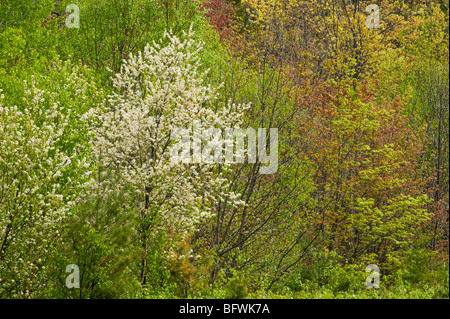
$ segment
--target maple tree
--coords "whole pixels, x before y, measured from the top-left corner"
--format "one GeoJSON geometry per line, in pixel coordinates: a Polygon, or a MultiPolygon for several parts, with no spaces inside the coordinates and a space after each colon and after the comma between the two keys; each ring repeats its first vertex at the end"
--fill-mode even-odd
{"type": "Polygon", "coordinates": [[[375,102],[374,95],[366,84],[353,90],[347,81],[337,85],[320,87],[310,95],[315,100],[309,100],[303,96],[300,101],[308,103],[309,115],[299,122],[302,131],[313,139],[304,150],[304,160],[313,162],[316,189],[311,196],[316,200],[314,208],[320,212],[322,230],[328,241],[328,250],[335,250],[350,262],[375,254],[377,262],[381,264],[394,257],[395,246],[406,244],[415,234],[409,231],[423,224],[430,216],[425,209],[428,199],[422,192],[421,181],[415,178],[419,168],[417,159],[420,155],[421,143],[420,130],[416,130],[416,134],[408,127],[407,120],[402,113],[402,104],[400,100],[375,102]]]}
{"type": "Polygon", "coordinates": [[[221,40],[225,38],[230,38],[232,31],[233,24],[232,23],[232,18],[236,11],[236,8],[225,0],[208,0],[202,5],[208,12],[204,15],[210,19],[210,23],[214,26],[219,33],[221,40]]]}

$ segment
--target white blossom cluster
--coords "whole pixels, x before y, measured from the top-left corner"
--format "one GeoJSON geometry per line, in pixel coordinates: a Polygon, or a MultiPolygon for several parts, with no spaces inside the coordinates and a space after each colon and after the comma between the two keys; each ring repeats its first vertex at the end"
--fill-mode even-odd
{"type": "Polygon", "coordinates": [[[212,215],[211,206],[221,199],[228,198],[231,205],[240,205],[239,195],[228,192],[227,182],[216,166],[205,164],[188,165],[171,161],[170,146],[175,142],[171,140],[171,132],[178,127],[191,127],[194,120],[199,120],[205,126],[223,128],[238,124],[246,106],[229,104],[218,110],[214,108],[212,102],[218,97],[218,89],[204,84],[205,72],[201,72],[197,55],[203,44],[193,41],[193,31],[183,34],[184,41],[166,31],[163,40],[168,40],[168,45],[154,43],[145,47],[144,51],[136,55],[131,55],[124,63],[120,73],[115,76],[113,80],[115,91],[103,104],[87,114],[98,123],[93,130],[95,155],[121,175],[123,183],[134,188],[133,200],[138,207],[143,223],[158,215],[160,226],[183,235],[193,230],[198,222],[212,215]]]}
{"type": "MultiPolygon", "coordinates": [[[[75,155],[65,154],[57,147],[69,122],[69,115],[64,115],[58,102],[54,100],[54,94],[46,95],[46,92],[37,88],[33,79],[30,86],[25,83],[25,109],[20,109],[16,106],[10,107],[4,106],[4,96],[0,95],[0,295],[5,294],[11,297],[25,297],[39,285],[45,266],[45,260],[53,243],[59,238],[61,231],[61,222],[67,212],[74,203],[70,192],[79,186],[67,179],[65,172],[75,159],[75,155]],[[43,107],[46,98],[50,100],[50,106],[43,107]]],[[[86,169],[85,162],[78,166],[86,169]]]]}

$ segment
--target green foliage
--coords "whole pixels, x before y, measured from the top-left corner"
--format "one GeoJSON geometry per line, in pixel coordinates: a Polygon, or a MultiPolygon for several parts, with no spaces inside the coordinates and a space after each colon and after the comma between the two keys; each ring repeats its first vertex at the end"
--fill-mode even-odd
{"type": "Polygon", "coordinates": [[[236,276],[229,279],[225,289],[226,295],[225,293],[225,298],[228,299],[243,299],[247,297],[248,293],[247,285],[248,285],[245,279],[241,276],[236,276]]]}
{"type": "Polygon", "coordinates": [[[32,68],[35,63],[42,57],[49,59],[55,56],[55,48],[58,44],[58,34],[56,31],[58,27],[55,21],[47,25],[43,24],[50,15],[53,7],[53,0],[47,0],[38,1],[30,0],[20,1],[10,0],[6,0],[1,2],[0,9],[0,76],[3,72],[10,73],[9,67],[20,64],[25,65],[32,68]],[[6,70],[1,70],[3,66],[6,70]]]}
{"type": "Polygon", "coordinates": [[[199,11],[200,1],[176,1],[172,0],[164,1],[129,0],[95,1],[87,0],[71,1],[66,0],[57,3],[57,10],[63,12],[68,4],[74,3],[80,7],[80,28],[64,28],[63,31],[65,44],[60,47],[59,53],[66,57],[70,56],[76,60],[80,60],[96,69],[102,76],[103,81],[108,81],[110,76],[119,71],[123,60],[128,58],[130,53],[135,54],[143,49],[147,43],[152,43],[163,37],[164,31],[171,29],[175,35],[180,35],[182,30],[187,30],[192,23],[196,30],[204,30],[207,22],[199,11]]]}
{"type": "Polygon", "coordinates": [[[284,284],[294,292],[305,291],[325,288],[335,293],[342,292],[353,292],[361,290],[365,285],[365,280],[366,275],[362,270],[360,266],[352,265],[342,266],[338,261],[343,258],[332,252],[327,254],[323,253],[316,253],[312,259],[310,264],[301,267],[284,280],[284,284]]]}
{"type": "Polygon", "coordinates": [[[3,75],[7,72],[5,70],[11,67],[20,60],[24,58],[24,52],[26,44],[26,40],[22,37],[22,29],[17,29],[8,27],[4,32],[0,33],[0,52],[2,52],[2,56],[0,58],[0,69],[3,75]]]}

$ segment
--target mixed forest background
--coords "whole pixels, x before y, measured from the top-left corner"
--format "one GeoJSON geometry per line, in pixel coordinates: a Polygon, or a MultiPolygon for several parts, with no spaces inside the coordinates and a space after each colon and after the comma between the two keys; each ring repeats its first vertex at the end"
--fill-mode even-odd
{"type": "Polygon", "coordinates": [[[237,0],[0,0],[0,298],[448,298],[449,180],[449,57],[448,0],[237,0]],[[261,162],[238,164],[173,164],[168,156],[171,129],[188,126],[195,120],[215,127],[278,128],[278,171],[269,175],[260,174],[261,162]],[[380,289],[367,289],[365,268],[375,263],[381,271],[380,289]],[[66,26],[66,7],[76,3],[80,12],[79,29],[66,26]],[[80,268],[80,288],[66,287],[67,266],[73,264],[80,268]],[[368,28],[366,8],[375,3],[380,9],[380,28],[368,28]]]}

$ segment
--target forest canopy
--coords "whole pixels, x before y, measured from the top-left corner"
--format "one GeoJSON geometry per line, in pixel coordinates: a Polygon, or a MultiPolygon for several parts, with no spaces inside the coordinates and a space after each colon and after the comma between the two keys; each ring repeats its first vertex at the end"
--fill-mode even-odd
{"type": "Polygon", "coordinates": [[[27,298],[144,298],[158,299],[187,298],[295,298],[449,298],[449,45],[448,0],[235,0],[2,0],[0,4],[0,299],[27,298]],[[366,280],[373,269],[377,269],[377,286],[366,280]]]}

